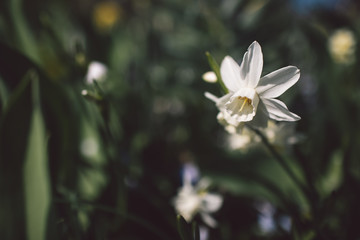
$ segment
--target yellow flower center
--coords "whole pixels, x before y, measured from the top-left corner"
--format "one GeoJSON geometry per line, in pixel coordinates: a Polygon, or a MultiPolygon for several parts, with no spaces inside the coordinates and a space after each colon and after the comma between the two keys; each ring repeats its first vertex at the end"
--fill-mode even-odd
{"type": "Polygon", "coordinates": [[[251,107],[251,100],[246,97],[238,97],[239,100],[243,100],[243,102],[241,107],[239,111],[239,113],[242,112],[242,111],[247,103],[249,107],[250,105],[251,107]]]}

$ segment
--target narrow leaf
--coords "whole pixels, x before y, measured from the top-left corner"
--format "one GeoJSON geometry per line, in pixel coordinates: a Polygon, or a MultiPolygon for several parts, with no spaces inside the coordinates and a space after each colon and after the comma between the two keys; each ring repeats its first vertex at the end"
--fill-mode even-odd
{"type": "Polygon", "coordinates": [[[39,84],[39,80],[37,77],[36,73],[31,74],[32,82],[32,87],[33,111],[30,122],[30,130],[24,166],[24,179],[26,227],[27,231],[28,240],[41,240],[46,239],[46,230],[49,205],[50,205],[50,182],[48,172],[46,148],[46,137],[45,126],[40,107],[39,84]]]}
{"type": "Polygon", "coordinates": [[[206,52],[206,54],[209,64],[211,68],[214,72],[218,80],[217,82],[219,83],[222,90],[226,93],[228,93],[228,90],[222,80],[220,72],[220,68],[218,64],[212,55],[208,52],[206,52]]]}
{"type": "Polygon", "coordinates": [[[32,95],[31,90],[31,79],[27,73],[21,80],[16,79],[18,83],[10,94],[7,102],[4,107],[4,111],[0,119],[0,191],[1,195],[0,202],[0,226],[2,226],[1,233],[2,239],[26,239],[25,232],[24,200],[23,179],[23,167],[28,141],[28,135],[30,131],[30,120],[32,115],[33,109],[31,98],[32,95]]]}

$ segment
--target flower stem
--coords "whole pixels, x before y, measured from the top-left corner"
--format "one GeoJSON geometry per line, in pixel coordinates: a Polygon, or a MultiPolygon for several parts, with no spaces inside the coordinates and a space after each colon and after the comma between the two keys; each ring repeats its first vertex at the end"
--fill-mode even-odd
{"type": "Polygon", "coordinates": [[[275,158],[277,161],[281,166],[287,173],[288,175],[298,187],[302,190],[305,195],[309,194],[308,193],[306,186],[301,182],[294,172],[288,165],[285,160],[275,149],[269,142],[265,135],[259,130],[247,124],[246,126],[257,134],[261,139],[264,144],[275,158]]]}

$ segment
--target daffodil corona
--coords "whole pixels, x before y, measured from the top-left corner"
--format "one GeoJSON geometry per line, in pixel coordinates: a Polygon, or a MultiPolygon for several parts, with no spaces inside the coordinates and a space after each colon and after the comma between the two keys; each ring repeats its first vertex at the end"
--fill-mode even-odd
{"type": "Polygon", "coordinates": [[[266,126],[268,118],[278,121],[298,121],[300,117],[289,111],[283,102],[274,98],[278,97],[297,82],[300,76],[300,70],[293,66],[289,66],[276,70],[261,78],[263,63],[263,57],[260,45],[255,41],[249,46],[248,50],[244,55],[243,60],[240,66],[230,56],[226,56],[222,62],[220,68],[221,78],[229,92],[220,99],[209,93],[205,93],[205,96],[214,101],[220,111],[218,118],[221,123],[225,125],[229,125],[238,128],[242,126],[242,123],[250,122],[254,126],[266,126]]]}

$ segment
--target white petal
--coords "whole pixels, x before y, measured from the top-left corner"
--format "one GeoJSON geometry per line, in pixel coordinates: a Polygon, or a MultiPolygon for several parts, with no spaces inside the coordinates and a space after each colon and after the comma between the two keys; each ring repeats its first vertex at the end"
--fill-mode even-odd
{"type": "Polygon", "coordinates": [[[202,190],[206,190],[211,184],[211,182],[209,178],[205,177],[203,177],[203,179],[202,177],[196,185],[196,189],[200,191],[202,190]]]}
{"type": "Polygon", "coordinates": [[[233,93],[229,93],[225,95],[218,99],[217,103],[216,104],[216,105],[219,109],[221,111],[225,109],[225,105],[230,99],[233,95],[233,93]]]}
{"type": "Polygon", "coordinates": [[[257,93],[264,98],[275,98],[279,96],[292,86],[297,82],[300,76],[300,70],[293,66],[288,66],[283,68],[282,68],[268,74],[260,79],[258,86],[256,88],[257,93]]]}
{"type": "Polygon", "coordinates": [[[229,93],[225,95],[220,98],[219,98],[212,94],[208,92],[205,92],[205,97],[211,100],[216,103],[216,105],[219,109],[221,111],[225,109],[225,105],[229,100],[232,97],[233,93],[229,93]]]}
{"type": "Polygon", "coordinates": [[[245,80],[245,87],[251,88],[255,88],[257,85],[259,81],[262,72],[263,64],[263,57],[261,49],[261,47],[255,40],[249,47],[247,52],[244,55],[243,60],[240,66],[240,77],[245,80]]]}
{"type": "Polygon", "coordinates": [[[243,79],[240,76],[240,68],[239,66],[232,57],[228,56],[226,56],[222,62],[221,65],[220,70],[222,79],[225,85],[230,91],[234,92],[243,87],[244,83],[243,79]]]}
{"type": "Polygon", "coordinates": [[[232,132],[236,132],[237,130],[241,130],[242,126],[243,125],[239,122],[233,117],[224,109],[218,113],[217,118],[218,122],[225,127],[225,129],[231,133],[232,132]]]}
{"type": "Polygon", "coordinates": [[[266,128],[268,123],[269,115],[269,114],[263,102],[261,100],[258,105],[256,114],[253,119],[252,121],[248,122],[248,124],[254,127],[259,128],[266,128]]]}
{"type": "Polygon", "coordinates": [[[219,98],[212,94],[208,92],[204,92],[206,93],[204,94],[206,98],[210,99],[211,100],[216,103],[218,102],[219,98]]]}
{"type": "Polygon", "coordinates": [[[201,207],[204,212],[214,212],[218,210],[221,206],[223,202],[223,200],[222,196],[218,194],[214,194],[208,193],[202,200],[202,205],[201,207]]]}
{"type": "Polygon", "coordinates": [[[209,214],[205,213],[200,213],[201,216],[203,221],[209,226],[213,228],[214,228],[218,225],[217,224],[216,220],[212,218],[209,214]]]}
{"type": "Polygon", "coordinates": [[[279,121],[296,121],[301,119],[299,116],[289,111],[284,103],[279,100],[275,99],[261,99],[261,100],[264,104],[269,114],[269,118],[279,121]]]}

